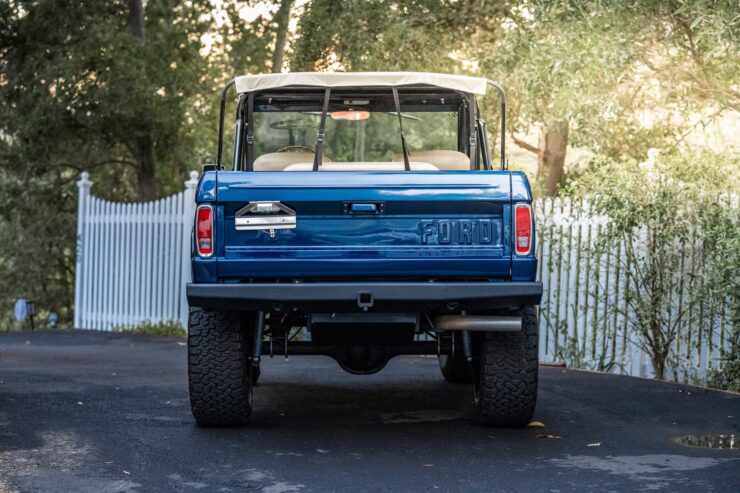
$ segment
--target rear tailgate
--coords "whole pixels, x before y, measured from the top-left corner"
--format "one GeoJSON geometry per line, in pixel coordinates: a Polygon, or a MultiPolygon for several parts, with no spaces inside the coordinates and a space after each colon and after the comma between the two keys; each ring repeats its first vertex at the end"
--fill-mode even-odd
{"type": "Polygon", "coordinates": [[[447,278],[504,279],[510,276],[511,263],[510,232],[511,184],[508,172],[218,172],[217,187],[218,222],[216,226],[216,248],[218,277],[224,279],[304,279],[311,278],[416,279],[447,278]],[[273,237],[267,230],[237,230],[235,216],[249,202],[279,202],[296,212],[296,228],[275,230],[273,237]]]}

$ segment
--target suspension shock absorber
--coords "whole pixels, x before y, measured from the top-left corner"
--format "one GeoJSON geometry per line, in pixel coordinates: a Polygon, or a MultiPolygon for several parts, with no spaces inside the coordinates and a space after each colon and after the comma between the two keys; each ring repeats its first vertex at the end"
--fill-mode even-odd
{"type": "Polygon", "coordinates": [[[262,346],[264,330],[265,320],[265,315],[263,311],[259,311],[256,316],[255,338],[253,346],[252,363],[255,367],[259,366],[260,361],[262,352],[262,346]]]}

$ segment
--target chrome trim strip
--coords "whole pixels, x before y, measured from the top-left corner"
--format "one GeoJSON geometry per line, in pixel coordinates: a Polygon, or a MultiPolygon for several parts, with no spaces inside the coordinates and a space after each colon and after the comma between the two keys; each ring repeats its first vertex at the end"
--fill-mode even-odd
{"type": "Polygon", "coordinates": [[[296,228],[296,216],[251,216],[249,217],[237,217],[235,220],[235,226],[236,230],[250,230],[273,229],[291,229],[296,228]]]}
{"type": "Polygon", "coordinates": [[[283,229],[292,229],[296,228],[297,222],[296,214],[294,210],[278,201],[255,201],[249,203],[235,213],[235,229],[240,231],[247,230],[269,230],[273,234],[274,230],[283,229]],[[267,209],[277,209],[278,212],[260,215],[259,213],[267,209]]]}

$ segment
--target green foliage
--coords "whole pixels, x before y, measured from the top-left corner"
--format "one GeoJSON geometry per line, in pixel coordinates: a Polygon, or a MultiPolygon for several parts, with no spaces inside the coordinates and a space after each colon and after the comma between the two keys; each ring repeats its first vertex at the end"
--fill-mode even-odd
{"type": "Polygon", "coordinates": [[[526,16],[523,12],[509,16],[502,33],[489,33],[480,40],[485,44],[494,46],[481,54],[481,69],[486,75],[505,81],[510,93],[509,108],[515,130],[524,130],[533,122],[545,123],[565,120],[580,130],[575,136],[590,137],[590,144],[600,143],[600,134],[607,117],[603,115],[619,107],[618,94],[614,91],[637,56],[635,43],[640,31],[635,25],[634,19],[622,16],[607,8],[600,9],[598,15],[590,18],[574,13],[565,16],[566,5],[547,6],[535,2],[526,16]]]}
{"type": "Polygon", "coordinates": [[[504,32],[490,31],[483,34],[483,46],[479,58],[482,72],[505,82],[508,89],[513,130],[525,131],[533,124],[567,121],[571,128],[571,143],[612,158],[627,156],[640,159],[650,147],[671,148],[678,145],[696,123],[675,115],[704,114],[701,125],[727,109],[737,109],[740,104],[740,93],[731,89],[740,70],[737,5],[728,1],[667,1],[644,2],[569,0],[564,2],[541,0],[513,7],[504,23],[504,32]]]}
{"type": "Polygon", "coordinates": [[[351,0],[340,2],[333,0],[312,0],[299,22],[300,35],[295,44],[291,65],[292,70],[325,70],[330,68],[359,71],[364,70],[461,72],[462,64],[450,56],[450,52],[464,47],[479,27],[494,28],[506,6],[499,2],[468,0],[351,0]]]}
{"type": "Polygon", "coordinates": [[[720,368],[710,370],[707,382],[708,386],[723,390],[727,390],[740,393],[740,320],[734,318],[735,326],[730,338],[729,350],[722,359],[720,368]]]}
{"type": "Polygon", "coordinates": [[[200,76],[196,62],[199,47],[189,42],[190,35],[200,27],[194,12],[172,8],[164,2],[149,2],[146,42],[137,41],[127,30],[127,2],[41,2],[12,2],[4,4],[0,24],[0,53],[4,61],[0,75],[0,120],[2,124],[0,147],[0,235],[13,249],[3,249],[0,260],[0,276],[3,280],[0,298],[5,307],[20,295],[35,300],[40,308],[57,309],[63,322],[71,319],[76,229],[76,180],[83,169],[94,173],[96,195],[121,200],[134,199],[142,182],[140,175],[150,169],[154,187],[167,194],[178,188],[192,150],[191,133],[183,124],[189,96],[199,88],[194,83],[200,76]]]}
{"type": "Polygon", "coordinates": [[[121,201],[150,199],[180,191],[187,172],[215,159],[218,94],[223,83],[237,72],[262,72],[269,57],[269,21],[259,16],[250,24],[240,20],[239,12],[248,2],[228,0],[217,13],[209,0],[197,0],[185,3],[157,0],[145,2],[145,38],[134,37],[129,28],[129,2],[123,0],[57,1],[53,0],[0,2],[0,242],[13,246],[0,252],[0,312],[7,310],[20,295],[36,301],[39,309],[58,310],[62,325],[71,321],[75,262],[76,183],[82,170],[91,172],[95,196],[121,201]],[[202,54],[204,35],[214,39],[209,54],[202,54]]]}
{"type": "Polygon", "coordinates": [[[701,228],[703,232],[704,246],[707,253],[705,268],[700,272],[699,281],[702,288],[697,294],[697,298],[713,311],[725,314],[732,328],[729,334],[721,334],[726,343],[727,348],[719,363],[719,368],[711,369],[708,380],[709,386],[731,391],[740,392],[740,275],[740,209],[737,202],[738,198],[735,194],[732,199],[723,201],[719,207],[712,207],[706,210],[701,219],[701,228]]]}
{"type": "Polygon", "coordinates": [[[737,248],[740,237],[740,224],[736,199],[732,195],[738,188],[738,155],[697,154],[688,156],[653,157],[643,164],[630,159],[615,161],[603,158],[594,163],[594,169],[572,184],[572,192],[577,195],[587,195],[593,211],[606,219],[606,225],[595,246],[595,253],[606,253],[614,243],[622,243],[625,252],[626,274],[625,296],[628,307],[625,315],[641,338],[640,343],[651,356],[657,378],[664,378],[668,359],[677,356],[672,353],[673,342],[691,326],[706,331],[706,337],[711,337],[727,317],[727,311],[736,318],[740,291],[735,277],[740,268],[740,259],[737,248]],[[676,296],[676,291],[688,291],[688,297],[676,296]]]}
{"type": "Polygon", "coordinates": [[[162,321],[154,323],[149,321],[145,321],[133,326],[115,326],[112,330],[115,332],[134,333],[144,335],[153,336],[176,337],[184,337],[186,334],[184,329],[179,321],[162,321]]]}

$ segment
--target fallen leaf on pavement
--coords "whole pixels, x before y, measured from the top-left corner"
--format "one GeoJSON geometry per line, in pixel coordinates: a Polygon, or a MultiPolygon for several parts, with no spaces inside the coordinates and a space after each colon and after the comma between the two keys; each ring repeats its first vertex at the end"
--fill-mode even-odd
{"type": "Polygon", "coordinates": [[[537,435],[538,438],[551,439],[559,439],[562,437],[557,435],[551,434],[544,434],[542,435],[537,435]]]}
{"type": "Polygon", "coordinates": [[[545,424],[539,421],[532,421],[526,426],[529,427],[545,427],[545,424]]]}

